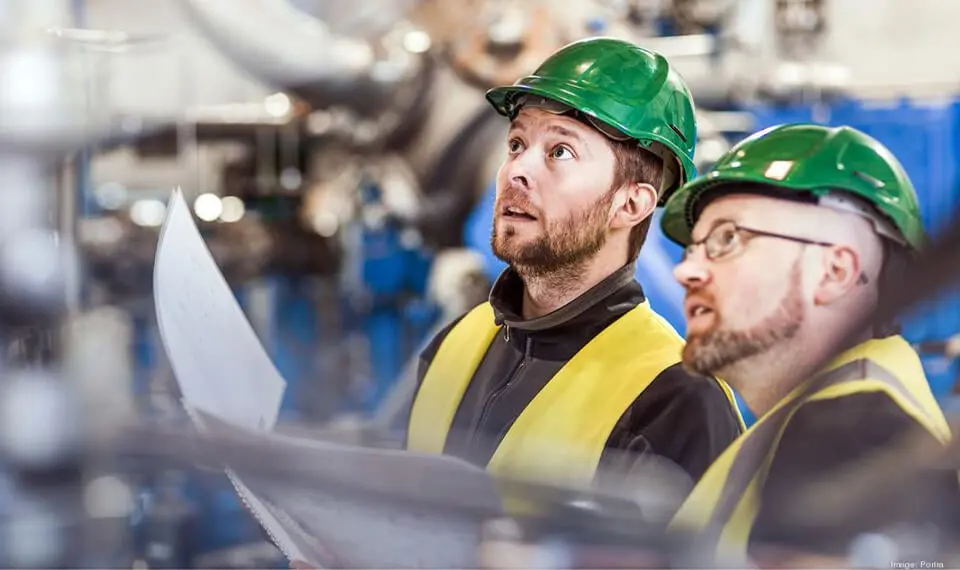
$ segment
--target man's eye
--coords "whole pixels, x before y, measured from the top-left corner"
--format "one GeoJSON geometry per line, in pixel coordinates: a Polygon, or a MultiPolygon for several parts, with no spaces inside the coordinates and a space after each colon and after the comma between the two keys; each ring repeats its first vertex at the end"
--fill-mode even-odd
{"type": "Polygon", "coordinates": [[[520,152],[523,148],[523,144],[517,139],[512,139],[508,141],[508,148],[510,153],[514,154],[520,152]]]}
{"type": "Polygon", "coordinates": [[[550,155],[552,159],[559,160],[567,160],[573,158],[574,156],[571,150],[565,146],[561,145],[556,147],[552,150],[550,155]]]}
{"type": "Polygon", "coordinates": [[[724,247],[733,244],[737,239],[737,231],[733,228],[723,227],[714,232],[712,241],[718,246],[724,247]]]}

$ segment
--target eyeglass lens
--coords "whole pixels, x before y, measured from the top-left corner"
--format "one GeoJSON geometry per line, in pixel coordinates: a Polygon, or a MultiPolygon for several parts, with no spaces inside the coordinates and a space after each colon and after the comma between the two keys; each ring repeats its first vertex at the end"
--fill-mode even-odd
{"type": "Polygon", "coordinates": [[[711,229],[709,233],[701,240],[690,244],[685,250],[684,257],[689,256],[698,245],[703,244],[705,249],[705,254],[708,259],[713,260],[732,253],[741,245],[740,233],[736,225],[730,222],[726,222],[718,225],[711,229]]]}

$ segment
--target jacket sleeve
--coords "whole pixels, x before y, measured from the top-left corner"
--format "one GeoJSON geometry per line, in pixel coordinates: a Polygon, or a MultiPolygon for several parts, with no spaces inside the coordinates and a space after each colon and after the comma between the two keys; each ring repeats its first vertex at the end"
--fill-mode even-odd
{"type": "Polygon", "coordinates": [[[742,425],[737,412],[726,394],[715,379],[689,373],[678,363],[662,371],[622,416],[607,443],[600,465],[621,473],[635,471],[652,455],[668,460],[682,469],[693,483],[699,480],[710,465],[742,431],[742,425]]]}
{"type": "Polygon", "coordinates": [[[869,470],[851,475],[852,470],[863,467],[865,462],[876,461],[910,437],[915,445],[939,445],[935,439],[884,393],[871,392],[805,404],[794,416],[783,433],[766,477],[761,497],[761,506],[751,534],[751,549],[778,548],[833,556],[844,555],[855,538],[863,533],[880,531],[899,522],[924,521],[955,529],[959,488],[956,471],[920,467],[902,456],[884,467],[872,463],[869,470]],[[873,478],[883,473],[895,476],[882,483],[873,478]]]}

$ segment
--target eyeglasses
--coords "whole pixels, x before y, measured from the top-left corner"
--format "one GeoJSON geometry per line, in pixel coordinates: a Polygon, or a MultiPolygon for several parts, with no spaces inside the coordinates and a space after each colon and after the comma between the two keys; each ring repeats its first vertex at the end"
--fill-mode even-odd
{"type": "MultiPolygon", "coordinates": [[[[706,258],[713,261],[739,254],[751,237],[765,237],[785,240],[803,244],[828,247],[836,246],[837,244],[829,242],[813,240],[743,227],[731,221],[726,221],[714,226],[705,237],[700,240],[693,242],[684,249],[684,260],[699,246],[703,244],[706,258]]],[[[864,273],[860,274],[859,281],[865,284],[868,280],[864,273]]]]}

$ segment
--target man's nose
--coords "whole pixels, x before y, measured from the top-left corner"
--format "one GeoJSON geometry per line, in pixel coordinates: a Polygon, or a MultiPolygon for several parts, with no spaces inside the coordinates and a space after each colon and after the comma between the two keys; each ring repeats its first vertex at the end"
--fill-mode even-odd
{"type": "Polygon", "coordinates": [[[509,183],[525,190],[531,189],[531,184],[534,179],[537,167],[534,154],[528,150],[509,159],[504,168],[505,179],[509,183]]]}
{"type": "Polygon", "coordinates": [[[693,288],[700,287],[708,283],[711,278],[711,274],[705,263],[700,259],[694,256],[689,255],[674,268],[674,275],[677,281],[686,288],[693,288]]]}

